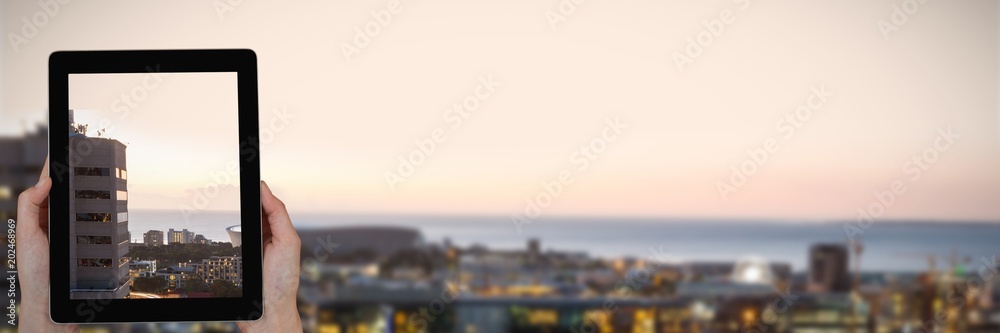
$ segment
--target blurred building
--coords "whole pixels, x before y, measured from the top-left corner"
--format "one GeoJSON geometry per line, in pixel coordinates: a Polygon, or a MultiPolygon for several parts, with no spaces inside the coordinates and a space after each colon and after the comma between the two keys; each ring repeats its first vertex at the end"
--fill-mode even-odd
{"type": "MultiPolygon", "coordinates": [[[[433,244],[381,248],[356,241],[343,251],[341,230],[355,235],[357,228],[331,228],[300,231],[303,242],[302,272],[297,303],[306,332],[477,333],[566,332],[708,333],[742,332],[811,333],[819,332],[890,333],[919,332],[1000,332],[1000,311],[988,304],[1000,297],[992,287],[972,290],[959,287],[978,272],[944,274],[868,272],[860,275],[857,293],[807,292],[813,270],[791,272],[790,265],[749,257],[729,262],[677,262],[652,264],[636,258],[591,259],[584,253],[543,250],[539,240],[530,240],[523,249],[492,250],[480,245],[463,248],[433,244]],[[939,324],[940,331],[924,324],[939,314],[948,314],[949,318],[939,324]],[[415,273],[413,263],[428,260],[432,273],[415,273]],[[956,303],[954,292],[964,292],[966,302],[956,303]]],[[[176,288],[188,276],[230,265],[220,260],[217,265],[206,261],[158,270],[176,288]]],[[[406,244],[423,237],[416,231],[401,240],[406,244]]]]}
{"type": "Polygon", "coordinates": [[[188,244],[194,242],[195,234],[187,229],[179,230],[175,230],[171,228],[167,233],[167,238],[168,244],[188,244]]]}
{"type": "Polygon", "coordinates": [[[70,216],[73,220],[70,224],[70,277],[71,299],[90,299],[125,298],[129,293],[129,271],[127,255],[129,249],[128,222],[128,202],[126,160],[126,146],[117,140],[86,136],[86,125],[76,124],[73,120],[73,111],[70,109],[69,165],[68,176],[70,193],[73,197],[70,207],[70,216]]]}
{"type": "Polygon", "coordinates": [[[412,228],[380,226],[366,226],[364,227],[346,227],[315,229],[308,229],[299,231],[302,244],[304,257],[320,257],[350,255],[352,253],[362,254],[360,253],[370,254],[375,257],[387,257],[404,250],[420,248],[425,245],[424,239],[419,230],[412,228]]]}
{"type": "Polygon", "coordinates": [[[36,130],[21,137],[0,137],[0,220],[15,219],[16,215],[17,197],[21,192],[37,183],[47,154],[48,131],[46,126],[39,126],[36,130]]]}
{"type": "Polygon", "coordinates": [[[143,234],[143,239],[144,239],[143,243],[147,246],[159,246],[163,245],[164,234],[163,231],[157,230],[151,230],[143,234]]]}
{"type": "Polygon", "coordinates": [[[197,244],[208,244],[210,243],[208,239],[206,239],[204,235],[198,234],[196,234],[192,242],[192,243],[197,244]]]}
{"type": "Polygon", "coordinates": [[[168,230],[166,234],[167,244],[182,244],[183,242],[183,234],[181,231],[177,231],[172,228],[168,230]]]}
{"type": "Polygon", "coordinates": [[[678,265],[685,280],[689,282],[699,282],[709,280],[720,281],[727,281],[758,278],[774,282],[786,282],[792,277],[792,270],[790,264],[779,262],[769,263],[762,258],[752,257],[747,257],[740,260],[727,262],[721,261],[716,262],[694,261],[678,265]]]}
{"type": "Polygon", "coordinates": [[[130,278],[133,280],[140,277],[151,277],[155,276],[156,269],[156,261],[130,261],[129,266],[130,278]]]}
{"type": "Polygon", "coordinates": [[[815,293],[846,293],[851,291],[850,273],[848,266],[849,258],[849,254],[847,246],[843,244],[816,244],[811,247],[809,253],[809,258],[808,291],[815,293]]]}
{"type": "Polygon", "coordinates": [[[155,272],[155,276],[163,278],[168,282],[167,287],[172,289],[179,288],[183,288],[183,282],[194,275],[196,267],[184,266],[170,266],[165,268],[159,269],[155,272]]]}
{"type": "Polygon", "coordinates": [[[801,295],[795,299],[793,306],[789,308],[789,319],[792,326],[791,333],[824,332],[846,332],[867,333],[874,332],[874,323],[870,322],[869,309],[870,305],[863,301],[852,300],[848,294],[811,294],[801,295]],[[851,311],[858,315],[852,317],[851,311]],[[851,302],[855,303],[852,310],[851,302]]]}
{"type": "Polygon", "coordinates": [[[681,298],[673,299],[624,299],[612,297],[578,298],[563,298],[485,297],[462,294],[455,294],[433,286],[422,294],[403,291],[408,297],[373,298],[359,299],[351,297],[330,299],[319,303],[314,326],[308,326],[307,331],[324,332],[384,332],[403,333],[436,332],[448,333],[593,332],[677,333],[704,332],[711,317],[706,315],[707,308],[697,300],[681,298]],[[442,298],[442,294],[455,296],[442,298]]]}
{"type": "Polygon", "coordinates": [[[458,256],[458,268],[457,281],[461,287],[482,295],[503,296],[536,296],[549,295],[576,296],[585,291],[581,282],[586,278],[582,269],[591,262],[586,253],[551,251],[542,252],[540,242],[536,239],[530,239],[525,249],[492,250],[482,246],[473,246],[461,252],[458,256]]]}

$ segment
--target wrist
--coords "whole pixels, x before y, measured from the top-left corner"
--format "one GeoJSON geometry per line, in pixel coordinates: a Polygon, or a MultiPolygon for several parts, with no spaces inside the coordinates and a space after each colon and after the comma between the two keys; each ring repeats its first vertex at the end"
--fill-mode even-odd
{"type": "Polygon", "coordinates": [[[47,285],[43,288],[39,288],[31,282],[25,283],[21,282],[22,289],[21,301],[18,307],[18,311],[17,324],[19,331],[32,332],[38,332],[75,333],[79,332],[79,325],[75,324],[58,324],[52,321],[50,316],[49,301],[49,295],[47,285]]]}
{"type": "Polygon", "coordinates": [[[255,321],[251,321],[237,322],[237,325],[240,329],[242,333],[269,332],[301,332],[303,331],[301,322],[297,307],[293,301],[288,305],[286,301],[281,304],[266,304],[264,312],[261,318],[255,321]]]}
{"type": "Polygon", "coordinates": [[[52,321],[49,315],[49,310],[47,302],[42,302],[28,300],[22,302],[18,310],[19,316],[17,322],[18,329],[27,332],[54,332],[59,333],[63,332],[70,333],[74,333],[79,332],[79,326],[75,324],[58,324],[52,321]]]}

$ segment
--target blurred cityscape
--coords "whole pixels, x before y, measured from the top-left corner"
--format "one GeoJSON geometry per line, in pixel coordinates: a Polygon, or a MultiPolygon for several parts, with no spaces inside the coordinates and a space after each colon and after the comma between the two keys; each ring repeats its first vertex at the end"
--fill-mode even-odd
{"type": "MultiPolygon", "coordinates": [[[[543,239],[529,239],[522,249],[491,249],[483,245],[457,246],[450,241],[428,242],[418,228],[391,226],[360,226],[298,230],[303,244],[298,306],[306,331],[323,333],[418,332],[490,333],[495,332],[662,332],[1000,332],[1000,291],[994,278],[1000,264],[995,258],[966,258],[956,252],[909,254],[912,259],[927,260],[927,270],[913,273],[884,272],[860,269],[865,247],[864,241],[816,243],[800,256],[807,258],[807,266],[796,272],[790,264],[750,256],[726,261],[677,261],[654,251],[645,257],[602,258],[588,253],[542,248],[543,239]]],[[[212,242],[192,234],[171,230],[166,237],[178,239],[163,246],[163,231],[147,231],[143,243],[129,243],[130,256],[152,247],[200,249],[214,254],[202,258],[129,261],[131,284],[138,278],[161,279],[167,286],[157,290],[180,298],[186,276],[199,267],[226,267],[229,273],[215,278],[235,282],[240,278],[238,253],[227,253],[240,244],[212,242]]],[[[45,157],[47,134],[43,127],[23,137],[0,137],[0,219],[16,218],[16,195],[36,181],[45,157]]],[[[121,325],[83,325],[82,332],[237,332],[233,323],[160,323],[121,325]]],[[[17,331],[4,325],[0,331],[17,331]]]]}

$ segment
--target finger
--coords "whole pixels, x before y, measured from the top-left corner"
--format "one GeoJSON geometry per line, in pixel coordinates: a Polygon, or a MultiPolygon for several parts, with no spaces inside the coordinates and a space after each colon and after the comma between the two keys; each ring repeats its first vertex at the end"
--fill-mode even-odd
{"type": "Polygon", "coordinates": [[[44,198],[39,206],[38,217],[38,224],[42,232],[48,235],[49,223],[49,197],[51,194],[51,182],[50,180],[48,187],[50,189],[45,191],[48,195],[44,198]]]}
{"type": "Polygon", "coordinates": [[[49,156],[47,155],[41,171],[39,179],[41,180],[42,178],[49,177],[49,156]]]}
{"type": "Polygon", "coordinates": [[[261,208],[262,218],[262,240],[265,244],[269,241],[272,236],[270,228],[270,222],[267,215],[264,211],[263,207],[261,208]]]}
{"type": "Polygon", "coordinates": [[[51,185],[51,179],[47,176],[43,176],[35,186],[28,189],[21,193],[18,199],[18,228],[24,228],[29,232],[42,229],[40,218],[42,207],[47,204],[47,199],[51,185]],[[33,223],[26,223],[22,224],[22,222],[35,222],[33,223]]]}
{"type": "Polygon", "coordinates": [[[272,237],[272,241],[286,242],[290,244],[298,243],[299,239],[292,225],[291,221],[284,203],[273,195],[272,191],[266,183],[261,181],[261,197],[262,207],[264,212],[266,225],[264,226],[272,237]]]}
{"type": "Polygon", "coordinates": [[[48,233],[48,203],[49,205],[48,194],[50,193],[51,185],[51,178],[49,174],[49,155],[47,155],[41,171],[39,176],[39,180],[47,178],[50,180],[48,185],[45,185],[49,188],[44,191],[47,194],[45,200],[44,198],[39,206],[38,219],[40,229],[47,235],[48,233]]]}

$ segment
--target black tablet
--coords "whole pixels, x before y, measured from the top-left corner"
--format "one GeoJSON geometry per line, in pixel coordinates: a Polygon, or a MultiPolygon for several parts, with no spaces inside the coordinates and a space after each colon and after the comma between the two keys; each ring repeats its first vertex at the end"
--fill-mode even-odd
{"type": "Polygon", "coordinates": [[[145,51],[76,51],[52,53],[49,59],[49,133],[51,189],[49,211],[51,317],[56,323],[256,320],[262,315],[261,216],[256,55],[250,50],[153,50],[145,51]]]}

